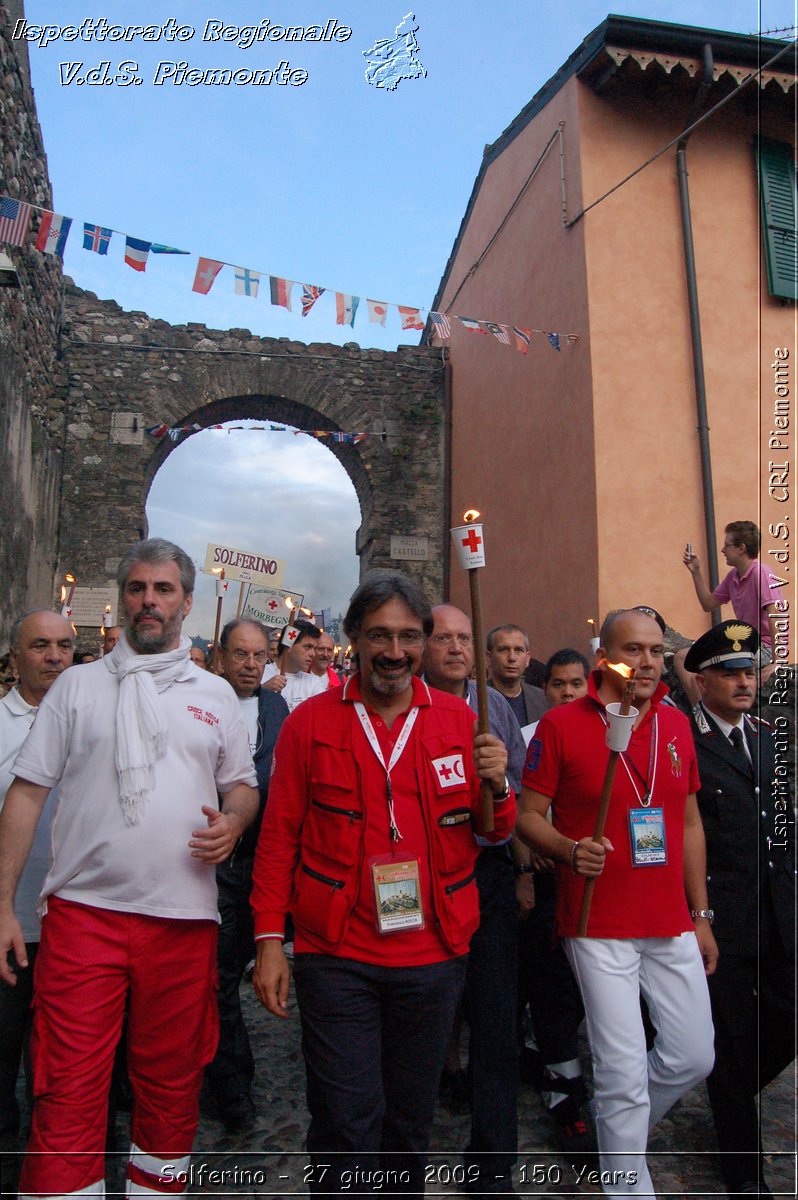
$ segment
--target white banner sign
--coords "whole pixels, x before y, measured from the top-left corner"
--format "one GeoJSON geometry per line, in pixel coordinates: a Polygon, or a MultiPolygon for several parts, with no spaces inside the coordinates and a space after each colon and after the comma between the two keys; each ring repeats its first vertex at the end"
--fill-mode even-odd
{"type": "Polygon", "coordinates": [[[257,584],[274,585],[281,583],[284,571],[284,562],[257,554],[242,551],[228,546],[208,544],[203,573],[219,573],[219,568],[224,568],[225,579],[257,584]]]}
{"type": "Polygon", "coordinates": [[[303,594],[265,587],[253,586],[250,590],[242,615],[261,622],[269,628],[282,628],[288,624],[291,610],[285,603],[289,597],[295,607],[301,606],[304,598],[303,594]]]}

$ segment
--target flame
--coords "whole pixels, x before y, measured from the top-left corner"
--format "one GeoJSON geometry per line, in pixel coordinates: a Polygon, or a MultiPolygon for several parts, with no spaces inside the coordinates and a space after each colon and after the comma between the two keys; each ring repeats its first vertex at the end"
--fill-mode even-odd
{"type": "Polygon", "coordinates": [[[224,576],[224,567],[216,567],[211,569],[211,573],[217,575],[221,575],[222,579],[224,576]]]}
{"type": "Polygon", "coordinates": [[[620,675],[627,680],[634,678],[634,669],[623,663],[614,663],[606,662],[606,666],[620,675]]]}
{"type": "Polygon", "coordinates": [[[74,575],[70,573],[65,573],[64,577],[66,582],[70,584],[73,584],[77,581],[74,575]]]}
{"type": "Polygon", "coordinates": [[[595,620],[591,618],[587,618],[586,620],[589,625],[595,629],[595,620]]]}
{"type": "Polygon", "coordinates": [[[60,589],[60,601],[62,605],[66,602],[66,588],[62,585],[60,589]]]}
{"type": "Polygon", "coordinates": [[[472,523],[478,520],[481,514],[477,509],[469,509],[464,513],[463,520],[467,523],[472,523]]]}
{"type": "Polygon", "coordinates": [[[287,596],[284,601],[285,605],[289,610],[293,610],[295,606],[291,596],[287,596]]]}
{"type": "Polygon", "coordinates": [[[110,605],[106,605],[105,608],[105,613],[110,614],[112,610],[110,605]]]}

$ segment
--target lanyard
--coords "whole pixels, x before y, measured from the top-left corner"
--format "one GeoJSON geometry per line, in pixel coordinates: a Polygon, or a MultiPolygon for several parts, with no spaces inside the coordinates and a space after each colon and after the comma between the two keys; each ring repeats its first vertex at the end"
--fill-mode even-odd
{"type": "MultiPolygon", "coordinates": [[[[658,716],[655,711],[652,721],[652,727],[650,735],[649,761],[647,774],[648,780],[643,777],[633,761],[627,758],[627,752],[621,752],[620,757],[635,793],[638,803],[645,807],[650,805],[654,790],[657,764],[658,738],[658,716]],[[632,771],[643,786],[644,792],[639,790],[632,771]]],[[[604,714],[600,713],[601,718],[606,727],[608,722],[604,714]]]]}
{"type": "Polygon", "coordinates": [[[354,707],[362,727],[372,749],[386,774],[386,785],[391,841],[399,841],[402,836],[397,826],[395,818],[392,787],[390,773],[400,758],[407,744],[419,710],[418,706],[413,706],[410,710],[392,752],[389,763],[386,765],[382,750],[369,716],[362,702],[356,701],[354,707]]]}

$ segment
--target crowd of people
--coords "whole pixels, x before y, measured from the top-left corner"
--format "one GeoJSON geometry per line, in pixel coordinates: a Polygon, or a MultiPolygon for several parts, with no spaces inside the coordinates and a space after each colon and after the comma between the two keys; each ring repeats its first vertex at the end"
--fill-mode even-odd
{"type": "Polygon", "coordinates": [[[528,631],[509,620],[486,633],[487,732],[479,732],[474,633],[468,615],[450,604],[433,605],[415,581],[398,571],[374,571],[355,590],[344,620],[353,669],[341,670],[330,634],[305,620],[275,632],[246,617],[229,621],[209,655],[182,632],[194,595],[194,566],[180,547],[156,538],[131,546],[118,567],[123,625],[105,630],[100,656],[73,670],[73,627],[54,611],[32,611],[15,621],[10,638],[11,688],[0,702],[0,1151],[14,1146],[20,1134],[18,1079],[23,1058],[32,1114],[19,1196],[102,1196],[108,1101],[120,1057],[132,1094],[128,1193],[162,1196],[188,1168],[200,1105],[234,1133],[253,1127],[255,1064],[239,995],[247,973],[268,1013],[285,1019],[292,985],[298,1002],[307,1082],[309,1162],[327,1168],[309,1183],[318,1194],[345,1192],[423,1195],[425,1158],[435,1106],[443,1098],[469,1105],[470,1137],[463,1149],[463,1189],[474,1195],[514,1193],[519,1077],[535,1079],[562,1150],[597,1157],[598,1179],[608,1195],[652,1196],[646,1149],[649,1130],[691,1086],[706,1078],[727,1192],[766,1195],[756,1097],[794,1058],[794,808],[776,781],[774,732],[754,716],[759,672],[773,667],[778,593],[755,588],[759,532],[747,521],[728,525],[723,550],[735,578],[709,593],[692,550],[684,557],[703,607],[731,601],[736,618],[716,624],[672,664],[688,698],[681,712],[664,686],[666,622],[645,604],[612,611],[602,623],[594,664],[573,647],[558,648],[543,664],[532,659],[528,631]],[[610,752],[607,737],[632,697],[627,745],[610,752]],[[578,1036],[584,1018],[592,1061],[592,1086],[583,1076],[578,1036]],[[605,826],[595,820],[610,761],[615,772],[605,826]]]}

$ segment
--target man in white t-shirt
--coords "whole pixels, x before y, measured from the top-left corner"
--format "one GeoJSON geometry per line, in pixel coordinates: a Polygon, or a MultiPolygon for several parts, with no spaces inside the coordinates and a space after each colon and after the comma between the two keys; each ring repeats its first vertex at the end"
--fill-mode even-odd
{"type": "Polygon", "coordinates": [[[281,693],[291,712],[304,700],[326,690],[327,680],[312,673],[311,668],[321,631],[310,621],[298,620],[295,624],[284,629],[281,637],[279,654],[276,662],[266,666],[262,676],[262,684],[267,690],[281,693]]]}
{"type": "MultiPolygon", "coordinates": [[[[10,634],[11,661],[18,682],[0,701],[0,809],[12,779],[11,768],[32,725],[39,705],[54,681],[72,663],[74,643],[73,627],[57,613],[41,609],[27,613],[15,621],[10,634]]],[[[47,868],[49,853],[48,821],[46,813],[37,830],[37,837],[17,891],[15,908],[23,933],[30,965],[23,969],[15,961],[11,964],[16,976],[15,986],[0,982],[0,1151],[15,1150],[20,1127],[20,1114],[16,1096],[16,1087],[25,1039],[30,1028],[33,975],[32,965],[38,946],[40,934],[36,903],[47,868]]],[[[16,1191],[14,1159],[2,1162],[2,1192],[16,1191]],[[9,1179],[4,1170],[10,1163],[9,1179]]]]}
{"type": "Polygon", "coordinates": [[[187,1170],[198,1117],[198,1097],[204,1066],[214,1055],[218,1026],[214,992],[217,910],[214,866],[228,857],[257,810],[255,775],[246,730],[234,691],[223,681],[191,664],[182,624],[193,603],[194,567],[184,550],[154,538],[133,546],[121,559],[118,575],[126,629],[114,651],[80,671],[65,671],[49,691],[16,762],[0,820],[0,978],[15,983],[5,956],[12,949],[22,967],[28,965],[24,937],[13,910],[14,893],[49,792],[58,784],[58,802],[51,826],[52,861],[42,888],[42,930],[35,975],[36,997],[32,1045],[35,1104],[31,1137],[20,1180],[20,1196],[103,1194],[106,1108],[114,1054],[128,1002],[128,1064],[133,1096],[128,1194],[175,1193],[175,1177],[187,1170]]]}

